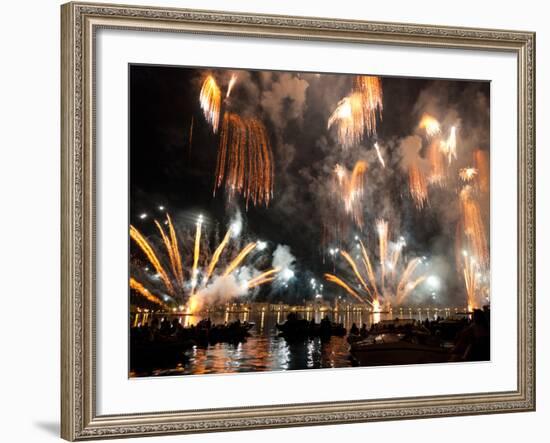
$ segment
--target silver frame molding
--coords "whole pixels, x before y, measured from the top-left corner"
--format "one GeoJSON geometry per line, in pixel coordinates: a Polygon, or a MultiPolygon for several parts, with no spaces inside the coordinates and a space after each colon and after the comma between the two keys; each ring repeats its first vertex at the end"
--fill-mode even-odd
{"type": "Polygon", "coordinates": [[[61,184],[62,290],[61,313],[61,436],[69,441],[114,437],[221,431],[465,415],[535,410],[535,34],[531,32],[479,29],[312,18],[84,3],[67,3],[61,7],[61,66],[62,86],[61,109],[62,171],[61,184]],[[163,32],[178,32],[307,40],[405,45],[439,48],[456,48],[511,52],[518,56],[518,299],[518,378],[516,391],[407,398],[236,408],[98,416],[95,407],[95,260],[94,81],[94,35],[98,28],[107,28],[163,32]]]}

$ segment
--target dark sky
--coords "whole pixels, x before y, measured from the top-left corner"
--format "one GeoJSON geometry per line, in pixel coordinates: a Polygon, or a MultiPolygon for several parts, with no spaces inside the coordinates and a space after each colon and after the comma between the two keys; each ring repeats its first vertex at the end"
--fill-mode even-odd
{"type": "MultiPolygon", "coordinates": [[[[336,240],[323,244],[323,226],[332,224],[335,216],[328,195],[333,184],[332,175],[336,162],[350,169],[358,159],[366,160],[369,164],[367,177],[363,233],[353,228],[348,235],[358,234],[374,242],[373,223],[379,217],[389,218],[393,237],[404,234],[411,254],[436,256],[454,266],[454,232],[458,209],[449,207],[455,191],[430,189],[430,205],[421,211],[415,208],[408,192],[408,176],[402,167],[404,138],[418,133],[419,118],[425,111],[435,115],[443,125],[459,122],[459,155],[455,168],[470,166],[473,148],[489,149],[489,82],[453,81],[383,77],[383,115],[377,126],[377,136],[364,138],[360,146],[343,149],[338,145],[334,132],[327,130],[327,121],[339,100],[350,91],[353,75],[266,72],[140,65],[131,65],[130,70],[130,221],[148,234],[154,234],[153,223],[139,220],[138,214],[146,213],[162,217],[155,208],[164,205],[177,224],[192,224],[199,212],[206,214],[210,227],[223,231],[238,207],[227,203],[222,189],[213,197],[214,172],[219,138],[205,120],[198,100],[202,80],[207,73],[213,74],[224,93],[231,73],[238,73],[238,78],[230,98],[222,104],[222,113],[227,110],[257,117],[266,125],[273,151],[275,168],[274,198],[268,208],[250,205],[247,211],[241,198],[236,200],[244,218],[246,235],[276,244],[288,245],[296,259],[296,269],[304,281],[312,276],[321,277],[323,272],[332,271],[332,264],[327,263],[327,250],[336,240]],[[373,146],[375,140],[382,146],[387,167],[383,170],[377,162],[373,146]],[[191,119],[193,123],[192,145],[189,141],[191,119]]],[[[455,292],[461,283],[454,274],[446,273],[448,293],[455,292]]],[[[418,154],[424,158],[426,145],[418,154]]],[[[345,246],[348,238],[339,240],[345,246]]]]}

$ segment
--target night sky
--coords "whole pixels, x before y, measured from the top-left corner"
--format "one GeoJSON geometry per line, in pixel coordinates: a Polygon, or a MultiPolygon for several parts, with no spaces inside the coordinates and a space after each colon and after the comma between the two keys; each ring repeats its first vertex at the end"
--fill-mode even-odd
{"type": "MultiPolygon", "coordinates": [[[[353,75],[345,75],[232,70],[140,65],[131,65],[130,71],[130,222],[148,236],[157,235],[152,218],[164,219],[157,206],[164,205],[179,230],[192,229],[198,213],[206,215],[205,225],[211,236],[223,234],[238,210],[244,221],[243,236],[267,241],[272,249],[277,245],[288,245],[295,258],[296,280],[286,292],[275,294],[264,288],[257,298],[274,297],[292,302],[313,296],[307,289],[311,278],[322,279],[322,273],[345,268],[337,260],[335,264],[328,254],[329,247],[350,247],[355,235],[360,235],[370,245],[376,241],[374,223],[379,217],[390,221],[390,238],[404,236],[407,242],[407,254],[432,258],[433,270],[444,281],[436,303],[444,304],[463,298],[463,283],[456,272],[454,242],[458,214],[457,195],[458,177],[445,189],[429,188],[429,205],[421,210],[416,209],[408,190],[408,177],[405,165],[407,137],[422,137],[422,149],[418,152],[419,160],[424,165],[427,145],[417,128],[422,114],[427,112],[435,116],[445,128],[456,124],[458,128],[458,158],[452,167],[456,169],[471,166],[473,149],[489,150],[489,120],[490,82],[382,77],[383,97],[382,120],[377,121],[377,136],[365,136],[360,145],[344,149],[338,143],[334,130],[327,130],[327,121],[337,104],[351,89],[353,75]],[[222,188],[213,197],[214,177],[219,138],[205,119],[199,103],[201,83],[207,74],[212,74],[218,83],[224,97],[229,79],[234,72],[238,78],[230,97],[221,104],[220,127],[223,111],[236,112],[244,116],[255,116],[265,124],[273,150],[275,175],[273,199],[268,207],[250,205],[245,209],[244,200],[238,197],[229,204],[222,188]],[[351,170],[357,160],[365,160],[369,165],[365,184],[364,225],[362,232],[351,224],[348,232],[338,238],[327,234],[342,217],[335,213],[334,168],[337,163],[351,170]],[[373,144],[378,141],[387,164],[385,169],[378,163],[373,144]],[[138,217],[141,213],[150,214],[144,221],[138,217]],[[192,141],[190,145],[190,126],[193,119],[192,141]]],[[[488,198],[481,207],[488,230],[488,198]]],[[[325,284],[327,296],[342,293],[325,284]]],[[[139,254],[132,243],[132,255],[139,254]]]]}

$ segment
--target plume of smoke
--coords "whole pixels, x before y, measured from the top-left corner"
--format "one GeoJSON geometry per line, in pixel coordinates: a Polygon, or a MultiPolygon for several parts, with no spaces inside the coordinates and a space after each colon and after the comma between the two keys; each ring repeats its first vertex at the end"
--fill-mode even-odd
{"type": "Polygon", "coordinates": [[[276,248],[273,253],[273,258],[272,263],[273,267],[277,267],[283,269],[293,269],[296,259],[294,255],[290,251],[290,246],[278,244],[276,248]]]}
{"type": "Polygon", "coordinates": [[[208,286],[197,293],[196,300],[200,303],[199,310],[201,306],[211,306],[224,304],[247,294],[248,290],[246,282],[246,279],[241,279],[241,276],[237,277],[232,274],[225,276],[216,276],[208,286]]]}

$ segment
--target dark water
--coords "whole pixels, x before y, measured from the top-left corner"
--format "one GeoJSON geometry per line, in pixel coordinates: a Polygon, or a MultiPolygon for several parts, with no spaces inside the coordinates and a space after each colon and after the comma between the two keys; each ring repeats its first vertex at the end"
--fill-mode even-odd
{"type": "MultiPolygon", "coordinates": [[[[345,337],[331,337],[328,341],[318,338],[290,341],[278,336],[276,324],[286,321],[286,312],[265,312],[211,313],[209,316],[213,323],[231,322],[237,320],[253,322],[254,326],[250,331],[250,336],[243,342],[237,344],[223,343],[205,346],[194,346],[190,349],[183,351],[180,360],[164,367],[154,368],[146,373],[132,373],[133,376],[147,376],[228,373],[309,369],[351,367],[353,363],[349,354],[349,346],[345,337]]],[[[423,319],[437,316],[446,317],[452,314],[450,310],[407,309],[386,313],[374,314],[364,311],[331,312],[327,314],[334,322],[343,323],[348,330],[354,322],[359,328],[364,322],[368,326],[380,320],[398,318],[410,318],[423,319]]],[[[168,316],[168,319],[178,318],[184,326],[195,324],[204,317],[199,315],[189,316],[175,316],[168,316]]],[[[326,313],[309,311],[300,314],[309,321],[313,317],[317,323],[326,313]]],[[[141,319],[133,318],[134,323],[141,319]]]]}

